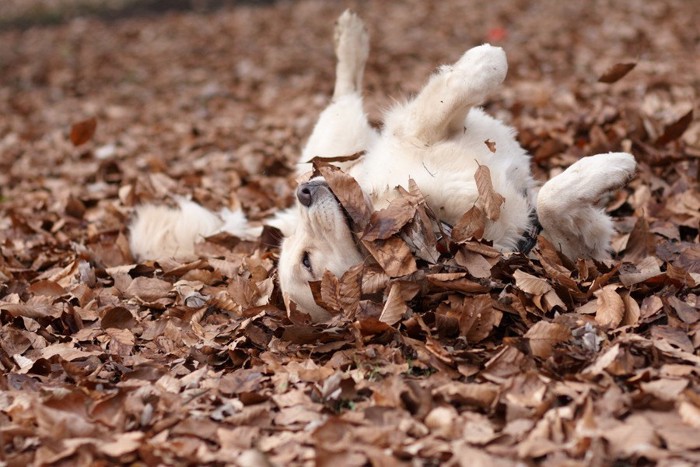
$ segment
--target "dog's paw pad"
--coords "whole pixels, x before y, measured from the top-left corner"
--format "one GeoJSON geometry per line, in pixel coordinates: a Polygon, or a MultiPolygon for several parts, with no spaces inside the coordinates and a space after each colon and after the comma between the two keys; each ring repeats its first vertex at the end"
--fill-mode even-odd
{"type": "Polygon", "coordinates": [[[508,67],[506,55],[503,49],[499,47],[492,46],[488,44],[484,44],[468,50],[452,68],[455,74],[459,75],[461,80],[475,91],[481,90],[488,93],[503,82],[506,76],[508,67]]]}
{"type": "Polygon", "coordinates": [[[336,22],[334,33],[334,39],[336,55],[340,60],[349,59],[356,57],[360,59],[366,59],[369,49],[369,35],[366,26],[360,17],[355,13],[348,9],[343,12],[336,22]]]}
{"type": "Polygon", "coordinates": [[[589,179],[591,185],[597,186],[600,192],[612,191],[624,185],[634,176],[636,169],[636,162],[633,156],[627,153],[605,153],[583,158],[576,162],[570,169],[575,169],[574,173],[579,177],[589,179]]]}
{"type": "Polygon", "coordinates": [[[493,46],[488,43],[472,48],[465,52],[455,65],[455,68],[467,71],[477,68],[481,69],[492,70],[498,73],[502,73],[504,78],[507,70],[507,60],[505,52],[501,47],[493,46]]]}
{"type": "Polygon", "coordinates": [[[570,198],[572,203],[582,203],[595,204],[607,194],[624,186],[634,176],[636,168],[636,161],[632,155],[625,153],[607,153],[582,158],[568,168],[563,172],[543,185],[539,198],[551,199],[554,203],[560,203],[570,198]]]}
{"type": "Polygon", "coordinates": [[[628,177],[632,177],[635,173],[637,165],[634,156],[628,153],[610,153],[603,156],[607,157],[607,164],[616,168],[628,177]]]}

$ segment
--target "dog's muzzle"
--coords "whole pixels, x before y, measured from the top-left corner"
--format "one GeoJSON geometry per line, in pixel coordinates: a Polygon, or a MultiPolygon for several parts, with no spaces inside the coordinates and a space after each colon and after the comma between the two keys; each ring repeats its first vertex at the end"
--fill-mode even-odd
{"type": "Polygon", "coordinates": [[[316,179],[301,184],[297,189],[296,194],[297,198],[302,205],[306,207],[309,207],[321,197],[324,197],[332,194],[328,185],[323,179],[316,179]]]}

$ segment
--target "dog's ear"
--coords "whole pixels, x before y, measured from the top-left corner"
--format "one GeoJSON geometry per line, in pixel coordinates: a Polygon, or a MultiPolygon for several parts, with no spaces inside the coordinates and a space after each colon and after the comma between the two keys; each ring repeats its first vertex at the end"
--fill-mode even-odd
{"type": "Polygon", "coordinates": [[[289,237],[296,229],[299,222],[297,207],[292,207],[278,212],[273,216],[265,221],[264,223],[280,230],[285,237],[289,237]]]}

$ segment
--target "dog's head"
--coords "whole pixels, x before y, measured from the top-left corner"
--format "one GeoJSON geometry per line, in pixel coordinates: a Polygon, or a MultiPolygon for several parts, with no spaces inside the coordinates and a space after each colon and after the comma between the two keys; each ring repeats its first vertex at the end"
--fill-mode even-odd
{"type": "Polygon", "coordinates": [[[296,191],[297,200],[295,223],[289,224],[282,243],[278,269],[281,290],[305,312],[310,314],[315,321],[328,317],[328,313],[315,303],[308,282],[319,281],[327,270],[339,277],[351,267],[361,262],[363,257],[356,244],[345,212],[323,178],[318,177],[300,185],[296,191]]]}

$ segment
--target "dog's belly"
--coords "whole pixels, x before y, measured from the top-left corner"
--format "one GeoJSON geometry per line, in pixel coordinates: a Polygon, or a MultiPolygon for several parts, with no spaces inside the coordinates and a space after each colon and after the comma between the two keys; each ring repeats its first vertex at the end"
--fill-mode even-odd
{"type": "Polygon", "coordinates": [[[453,224],[475,203],[478,196],[474,175],[479,165],[480,154],[476,154],[460,140],[449,141],[426,148],[418,148],[400,141],[386,138],[367,154],[361,164],[353,168],[351,172],[366,193],[370,194],[376,209],[384,208],[397,194],[396,187],[400,186],[408,190],[409,180],[414,180],[431,208],[443,221],[453,224]]]}
{"type": "Polygon", "coordinates": [[[449,170],[445,167],[438,168],[433,172],[422,165],[414,171],[398,171],[392,170],[387,176],[385,183],[379,186],[375,185],[367,191],[371,195],[375,209],[385,208],[389,202],[398,196],[398,191],[394,188],[401,186],[408,191],[410,179],[414,181],[425,198],[428,205],[441,220],[453,225],[477,201],[478,193],[473,177],[473,173],[453,171],[449,170]]]}
{"type": "MultiPolygon", "coordinates": [[[[399,185],[408,190],[409,179],[413,179],[426,199],[427,203],[441,220],[453,225],[476,203],[479,196],[474,175],[480,164],[490,166],[494,190],[506,198],[499,219],[488,223],[484,236],[502,250],[512,249],[528,226],[531,207],[526,192],[520,188],[523,184],[509,176],[513,171],[508,169],[518,165],[520,152],[513,155],[512,164],[507,163],[507,153],[497,160],[492,153],[485,154],[479,151],[483,141],[476,148],[459,140],[444,143],[427,148],[407,148],[403,145],[385,146],[389,143],[385,140],[367,155],[363,163],[353,168],[351,172],[366,193],[370,194],[376,210],[387,206],[398,194],[395,188],[399,185]],[[390,150],[392,154],[402,154],[397,157],[384,157],[390,150]]],[[[525,168],[523,175],[529,179],[529,172],[525,168]]]]}

